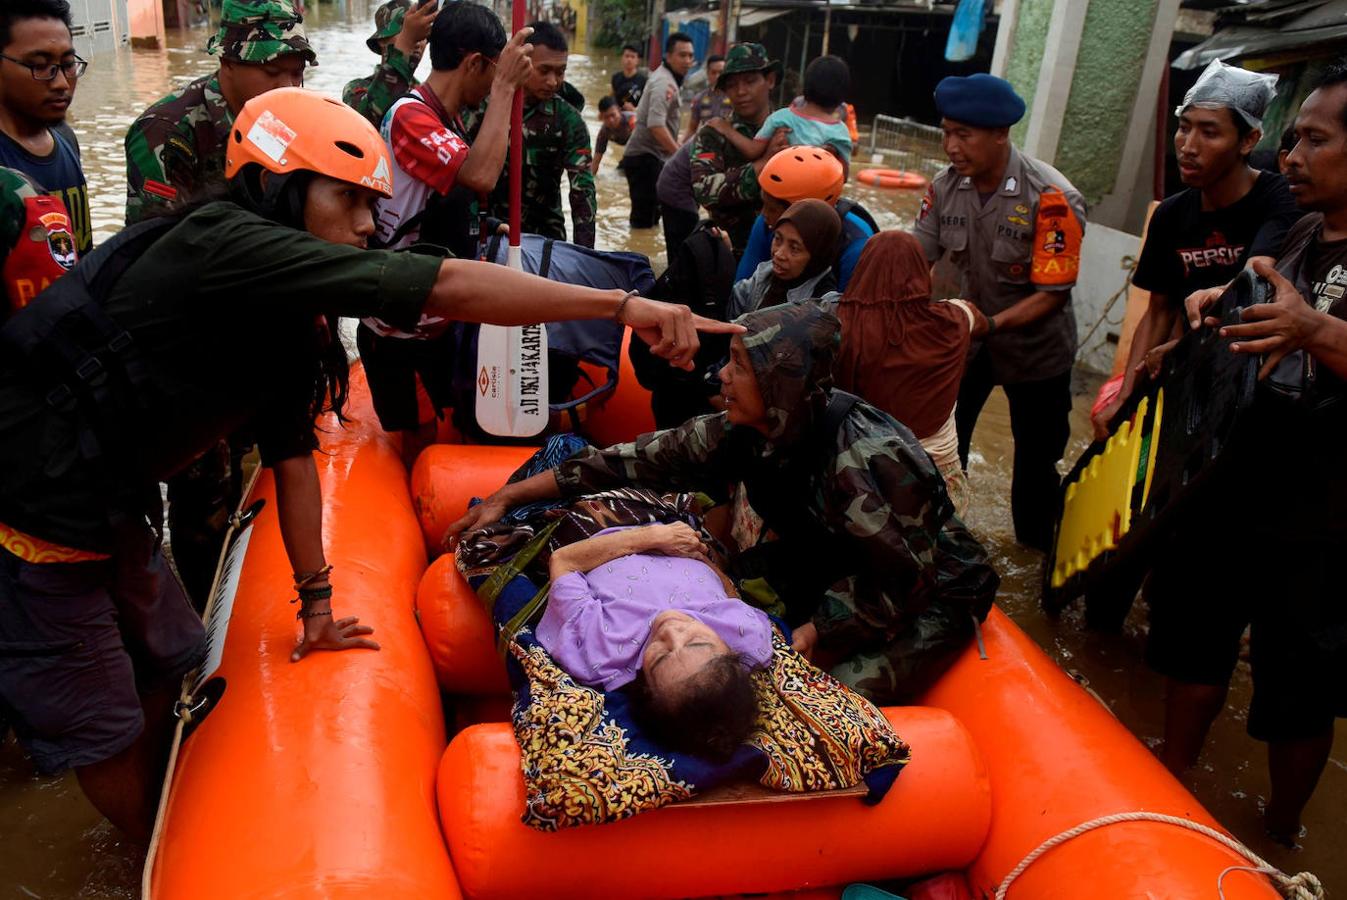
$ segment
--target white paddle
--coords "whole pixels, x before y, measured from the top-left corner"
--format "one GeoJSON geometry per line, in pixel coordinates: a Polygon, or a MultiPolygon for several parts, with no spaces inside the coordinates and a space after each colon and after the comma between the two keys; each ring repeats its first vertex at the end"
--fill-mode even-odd
{"type": "MultiPolygon", "coordinates": [[[[547,347],[546,328],[541,324],[508,327],[482,324],[479,333],[477,390],[475,412],[478,425],[490,434],[508,437],[529,437],[540,433],[549,422],[547,347]]],[[[510,189],[508,267],[523,272],[520,242],[522,193],[522,116],[523,88],[516,90],[513,100],[509,151],[510,189]]],[[[525,24],[525,0],[513,0],[513,33],[517,33],[525,24]]]]}

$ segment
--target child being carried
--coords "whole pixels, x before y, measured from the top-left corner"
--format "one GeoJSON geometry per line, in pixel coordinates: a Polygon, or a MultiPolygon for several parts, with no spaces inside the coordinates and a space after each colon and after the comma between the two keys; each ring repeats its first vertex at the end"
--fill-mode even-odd
{"type": "Polygon", "coordinates": [[[747,160],[756,160],[762,157],[774,133],[783,127],[787,132],[790,146],[815,146],[828,149],[838,156],[848,172],[853,143],[842,109],[850,87],[850,76],[848,64],[837,56],[828,55],[817,58],[807,66],[804,75],[803,96],[795,99],[790,106],[776,110],[767,117],[754,138],[737,132],[729,121],[714,118],[704,125],[720,132],[747,160]]]}

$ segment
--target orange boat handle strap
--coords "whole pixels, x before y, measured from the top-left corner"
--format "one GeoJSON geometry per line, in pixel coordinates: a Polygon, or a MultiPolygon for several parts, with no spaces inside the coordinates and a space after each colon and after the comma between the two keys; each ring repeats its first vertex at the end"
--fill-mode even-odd
{"type": "Polygon", "coordinates": [[[1311,872],[1302,872],[1294,876],[1290,876],[1268,863],[1242,843],[1212,828],[1184,818],[1157,813],[1137,811],[1098,817],[1062,832],[1045,841],[1032,851],[1002,880],[995,893],[995,900],[1005,900],[1008,890],[1015,880],[1040,857],[1052,849],[1080,835],[1105,826],[1125,822],[1158,822],[1177,826],[1205,835],[1252,862],[1252,866],[1229,866],[1221,872],[1217,880],[1217,896],[1224,900],[1223,883],[1225,877],[1232,872],[1245,871],[1266,875],[1281,895],[1289,900],[1324,900],[1325,892],[1319,879],[1311,872]]]}

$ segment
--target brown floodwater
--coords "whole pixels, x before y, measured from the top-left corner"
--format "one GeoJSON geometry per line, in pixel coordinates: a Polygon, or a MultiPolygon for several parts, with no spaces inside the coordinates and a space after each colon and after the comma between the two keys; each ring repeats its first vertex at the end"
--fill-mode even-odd
{"type": "MultiPolygon", "coordinates": [[[[1051,621],[1038,610],[1039,555],[1014,544],[1008,505],[1012,445],[1005,399],[997,392],[986,407],[975,436],[970,475],[974,492],[968,520],[990,548],[1003,579],[999,603],[1074,678],[1094,692],[1142,741],[1153,747],[1162,731],[1162,684],[1141,662],[1145,623],[1141,609],[1134,610],[1121,636],[1085,632],[1077,610],[1051,621]]],[[[136,897],[139,879],[140,852],[121,839],[83,799],[73,777],[37,778],[11,738],[0,744],[0,898],[136,897]]],[[[1302,853],[1284,851],[1264,840],[1258,814],[1268,791],[1264,750],[1243,732],[1250,685],[1247,664],[1239,664],[1226,710],[1189,785],[1211,812],[1258,853],[1287,871],[1316,871],[1330,891],[1347,888],[1347,858],[1340,804],[1347,798],[1347,741],[1340,740],[1317,793],[1306,812],[1302,853]]],[[[125,195],[123,138],[127,125],[142,109],[175,86],[213,69],[213,60],[200,51],[209,33],[204,28],[172,32],[166,50],[123,50],[96,56],[80,85],[69,116],[81,140],[96,238],[105,239],[121,226],[125,195]]],[[[307,78],[307,86],[338,96],[345,81],[368,72],[375,60],[363,44],[371,29],[374,2],[350,0],[341,4],[310,4],[309,32],[322,62],[307,78]]],[[[663,241],[659,229],[632,232],[627,225],[628,204],[625,180],[615,168],[621,149],[614,147],[598,175],[598,242],[601,249],[627,249],[648,254],[662,268],[663,241]]],[[[589,99],[584,114],[597,133],[597,102],[617,61],[611,53],[572,54],[569,77],[589,99]]],[[[853,185],[849,192],[873,213],[884,228],[902,227],[911,221],[921,195],[853,185]]],[[[1089,400],[1099,379],[1080,374],[1067,459],[1074,459],[1087,443],[1089,400]]]]}

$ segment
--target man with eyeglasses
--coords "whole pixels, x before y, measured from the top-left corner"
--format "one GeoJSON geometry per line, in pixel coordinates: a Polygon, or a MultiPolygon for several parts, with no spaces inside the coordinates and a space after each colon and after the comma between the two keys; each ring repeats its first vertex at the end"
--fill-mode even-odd
{"type": "Polygon", "coordinates": [[[86,181],[73,135],[62,127],[79,77],[86,65],[75,53],[70,27],[70,6],[65,0],[9,0],[0,7],[0,165],[20,172],[44,192],[62,200],[69,215],[69,233],[80,255],[91,249],[92,239],[86,181]]]}
{"type": "Polygon", "coordinates": [[[317,64],[316,54],[307,40],[302,15],[293,0],[224,0],[219,31],[208,41],[206,52],[220,57],[220,68],[154,103],[130,126],[125,141],[128,189],[126,220],[128,225],[190,203],[208,199],[224,191],[225,144],[235,116],[249,99],[276,88],[302,86],[305,66],[317,64]]]}

